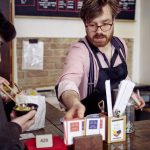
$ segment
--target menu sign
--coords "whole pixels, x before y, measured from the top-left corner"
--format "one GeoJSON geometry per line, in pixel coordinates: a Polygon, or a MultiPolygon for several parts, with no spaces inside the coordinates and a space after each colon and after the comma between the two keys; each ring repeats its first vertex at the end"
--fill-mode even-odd
{"type": "Polygon", "coordinates": [[[117,18],[119,19],[123,19],[134,20],[135,18],[135,10],[136,0],[120,0],[119,5],[120,3],[121,11],[118,15],[117,18]]]}
{"type": "MultiPolygon", "coordinates": [[[[15,0],[15,13],[16,15],[29,16],[44,16],[61,17],[79,17],[79,12],[82,6],[83,2],[83,0],[15,0]]],[[[135,6],[136,0],[120,0],[121,11],[118,16],[117,18],[120,19],[129,19],[133,20],[135,15],[135,6]]]]}

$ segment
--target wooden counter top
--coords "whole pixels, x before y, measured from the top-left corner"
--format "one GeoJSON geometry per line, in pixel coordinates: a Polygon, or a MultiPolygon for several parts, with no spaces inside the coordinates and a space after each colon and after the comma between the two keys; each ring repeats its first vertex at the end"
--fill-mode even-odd
{"type": "MultiPolygon", "coordinates": [[[[129,134],[127,134],[127,137],[125,142],[120,142],[116,143],[108,144],[104,142],[103,149],[106,150],[146,150],[150,149],[150,120],[141,120],[143,121],[139,121],[135,122],[135,133],[129,134]]],[[[60,121],[60,117],[61,119],[64,115],[64,112],[59,111],[58,109],[48,103],[47,102],[46,113],[46,127],[43,129],[36,131],[32,132],[36,135],[37,134],[46,134],[50,133],[54,135],[58,135],[62,137],[63,139],[63,127],[60,121]]]]}

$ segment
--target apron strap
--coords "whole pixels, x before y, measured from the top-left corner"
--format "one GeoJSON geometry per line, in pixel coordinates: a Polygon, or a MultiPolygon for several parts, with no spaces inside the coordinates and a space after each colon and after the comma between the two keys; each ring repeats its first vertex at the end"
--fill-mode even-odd
{"type": "Polygon", "coordinates": [[[113,56],[110,63],[110,67],[112,68],[113,67],[115,62],[118,55],[118,51],[119,50],[115,49],[113,56]]]}
{"type": "MultiPolygon", "coordinates": [[[[126,59],[126,55],[125,48],[122,42],[121,42],[119,38],[114,36],[112,39],[112,43],[117,50],[121,49],[122,52],[124,56],[124,59],[126,59]]],[[[119,51],[118,50],[118,52],[119,52],[119,51]]]]}
{"type": "MultiPolygon", "coordinates": [[[[89,72],[88,80],[87,95],[89,96],[94,90],[94,63],[92,54],[90,50],[91,47],[89,43],[90,49],[87,44],[87,43],[82,40],[79,40],[79,42],[83,43],[87,48],[89,52],[90,65],[89,72]]],[[[123,43],[118,39],[120,38],[114,37],[112,39],[112,44],[114,45],[115,49],[114,55],[112,60],[111,61],[111,67],[113,67],[113,65],[115,62],[117,55],[119,54],[120,57],[122,61],[125,61],[126,57],[125,49],[123,43]],[[120,51],[120,48],[123,54],[125,56],[123,57],[120,51]]],[[[102,67],[97,55],[96,52],[91,49],[97,61],[99,68],[101,68],[102,67]]],[[[103,54],[104,59],[108,66],[109,66],[108,63],[108,61],[105,55],[101,52],[102,56],[103,54]]]]}
{"type": "Polygon", "coordinates": [[[87,48],[89,52],[90,65],[88,79],[87,95],[89,96],[93,91],[94,89],[94,64],[93,57],[90,51],[88,46],[87,45],[84,41],[80,40],[79,42],[83,43],[87,48]]]}
{"type": "MultiPolygon", "coordinates": [[[[124,46],[122,42],[121,42],[119,38],[115,37],[113,37],[111,42],[112,44],[113,46],[114,44],[115,50],[111,60],[110,65],[107,58],[104,53],[102,53],[99,49],[95,47],[96,48],[96,52],[97,51],[96,53],[93,49],[92,51],[97,61],[99,68],[102,68],[102,66],[99,59],[97,55],[97,53],[98,51],[99,53],[100,52],[104,59],[108,67],[113,67],[113,66],[118,55],[118,53],[120,57],[123,62],[126,58],[126,55],[124,46]],[[120,51],[120,48],[123,54],[125,56],[123,57],[120,51]]],[[[90,42],[89,45],[90,46],[92,50],[92,47],[90,45],[90,42]]]]}
{"type": "Polygon", "coordinates": [[[119,38],[115,37],[113,37],[112,40],[113,41],[111,41],[115,48],[115,51],[113,57],[111,61],[111,67],[113,67],[115,62],[118,55],[118,53],[123,63],[125,61],[126,57],[125,49],[123,44],[120,40],[119,38]],[[122,54],[120,51],[121,48],[122,54]],[[122,55],[123,53],[124,57],[122,55]]]}

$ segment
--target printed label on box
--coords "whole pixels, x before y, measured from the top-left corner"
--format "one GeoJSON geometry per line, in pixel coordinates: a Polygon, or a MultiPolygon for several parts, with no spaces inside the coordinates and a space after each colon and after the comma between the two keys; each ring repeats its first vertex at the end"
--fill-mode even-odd
{"type": "Polygon", "coordinates": [[[84,119],[76,119],[74,120],[64,121],[64,136],[65,134],[64,139],[64,141],[66,145],[70,145],[73,144],[73,138],[76,137],[83,136],[84,134],[84,119]]]}
{"type": "Polygon", "coordinates": [[[124,128],[124,120],[122,119],[118,120],[112,120],[111,127],[111,134],[110,134],[111,136],[111,140],[112,142],[120,140],[123,140],[124,128]]]}
{"type": "Polygon", "coordinates": [[[100,118],[87,118],[86,121],[86,135],[88,135],[99,134],[100,130],[99,132],[100,118]]]}

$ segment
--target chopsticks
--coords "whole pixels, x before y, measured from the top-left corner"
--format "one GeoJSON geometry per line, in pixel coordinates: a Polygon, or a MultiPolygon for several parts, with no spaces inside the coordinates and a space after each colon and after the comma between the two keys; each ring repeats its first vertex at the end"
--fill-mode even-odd
{"type": "Polygon", "coordinates": [[[15,99],[8,93],[1,87],[0,86],[0,90],[5,94],[12,100],[15,102],[15,99]]]}
{"type": "Polygon", "coordinates": [[[19,88],[19,86],[15,83],[13,83],[17,89],[18,90],[17,94],[21,93],[22,89],[23,88],[19,88]]]}
{"type": "MultiPolygon", "coordinates": [[[[11,91],[16,95],[17,94],[9,85],[4,82],[3,84],[11,91]]],[[[5,90],[5,92],[6,92],[6,91],[5,90]]]]}
{"type": "MultiPolygon", "coordinates": [[[[15,83],[13,83],[17,89],[18,91],[17,93],[14,89],[4,82],[3,83],[2,82],[3,86],[7,87],[12,93],[13,91],[14,96],[15,95],[19,94],[22,90],[23,89],[20,89],[18,85],[15,83]]],[[[12,100],[15,102],[15,99],[5,90],[1,87],[0,86],[0,90],[5,94],[12,100]]]]}

